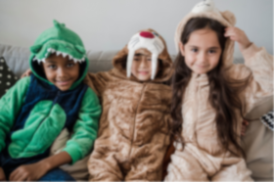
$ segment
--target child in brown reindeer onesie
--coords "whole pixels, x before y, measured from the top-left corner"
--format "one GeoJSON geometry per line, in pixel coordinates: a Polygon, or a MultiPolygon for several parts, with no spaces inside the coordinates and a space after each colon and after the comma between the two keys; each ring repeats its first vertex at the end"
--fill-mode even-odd
{"type": "Polygon", "coordinates": [[[170,140],[169,133],[169,128],[170,116],[169,111],[171,99],[171,87],[163,83],[170,79],[170,73],[172,62],[167,50],[165,42],[154,30],[150,30],[141,31],[134,35],[126,46],[114,57],[113,62],[114,67],[111,71],[93,74],[89,73],[88,83],[91,87],[95,87],[102,102],[103,108],[98,136],[94,146],[94,150],[90,157],[88,165],[90,176],[90,181],[97,181],[101,180],[112,181],[147,180],[152,181],[161,180],[162,176],[162,164],[164,155],[170,140]]]}

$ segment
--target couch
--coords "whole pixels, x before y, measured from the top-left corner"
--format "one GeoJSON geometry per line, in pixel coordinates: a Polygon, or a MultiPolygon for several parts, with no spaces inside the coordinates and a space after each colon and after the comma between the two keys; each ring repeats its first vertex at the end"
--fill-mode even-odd
{"type": "MultiPolygon", "coordinates": [[[[248,168],[252,171],[252,177],[257,181],[273,181],[273,132],[260,122],[260,117],[269,111],[273,108],[273,97],[271,97],[266,99],[264,103],[259,107],[253,109],[247,116],[250,123],[248,127],[245,135],[242,139],[242,143],[246,154],[246,160],[248,168]]],[[[30,53],[28,48],[12,46],[3,44],[0,44],[0,57],[4,57],[9,67],[16,76],[20,77],[24,71],[29,69],[28,60],[30,53]]],[[[111,70],[112,66],[111,61],[113,57],[118,51],[96,51],[88,50],[87,55],[90,62],[89,68],[89,72],[95,72],[111,70]]],[[[243,60],[240,58],[235,58],[235,64],[242,64],[243,60]]],[[[87,178],[85,179],[78,178],[78,180],[87,180],[87,178]]],[[[172,55],[173,60],[176,55],[172,55]]],[[[86,165],[83,162],[82,165],[86,165]]]]}

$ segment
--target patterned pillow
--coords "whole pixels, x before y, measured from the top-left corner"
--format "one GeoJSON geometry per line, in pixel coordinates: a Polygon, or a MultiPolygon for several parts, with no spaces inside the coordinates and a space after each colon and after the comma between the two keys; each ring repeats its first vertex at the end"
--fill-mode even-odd
{"type": "Polygon", "coordinates": [[[0,57],[0,98],[6,93],[8,89],[14,85],[18,79],[12,72],[7,65],[5,60],[4,57],[0,57]]]}
{"type": "Polygon", "coordinates": [[[274,131],[274,110],[269,111],[267,114],[266,114],[261,117],[261,120],[264,124],[265,125],[270,129],[273,131],[274,131]]]}

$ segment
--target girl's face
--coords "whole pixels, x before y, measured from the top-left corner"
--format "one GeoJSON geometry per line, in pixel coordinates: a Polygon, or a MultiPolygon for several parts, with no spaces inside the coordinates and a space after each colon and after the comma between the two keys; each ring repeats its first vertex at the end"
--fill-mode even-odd
{"type": "Polygon", "coordinates": [[[222,51],[221,47],[218,40],[217,34],[212,30],[208,28],[204,28],[199,30],[193,31],[190,35],[188,42],[184,45],[180,42],[179,46],[182,56],[184,56],[186,65],[194,72],[199,74],[203,74],[208,72],[215,68],[217,65],[219,61],[222,51]]]}
{"type": "Polygon", "coordinates": [[[146,81],[150,80],[151,74],[151,52],[146,49],[142,48],[141,48],[135,51],[135,53],[134,58],[131,69],[131,73],[140,81],[146,81]]]}

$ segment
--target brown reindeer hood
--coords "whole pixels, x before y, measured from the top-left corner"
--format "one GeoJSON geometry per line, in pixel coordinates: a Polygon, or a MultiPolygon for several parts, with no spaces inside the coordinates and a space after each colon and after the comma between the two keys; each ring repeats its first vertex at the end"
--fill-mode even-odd
{"type": "Polygon", "coordinates": [[[151,29],[142,30],[137,33],[133,35],[129,42],[122,50],[117,53],[112,62],[114,67],[113,72],[118,76],[125,79],[129,79],[135,81],[139,81],[133,76],[132,76],[130,71],[135,51],[140,48],[145,48],[152,53],[152,68],[151,73],[152,71],[151,80],[153,82],[161,82],[169,80],[171,76],[171,71],[172,61],[169,54],[167,50],[166,44],[162,36],[161,36],[155,31],[151,29]],[[157,67],[159,68],[157,73],[157,67]]]}
{"type": "MultiPolygon", "coordinates": [[[[180,48],[178,48],[180,40],[181,40],[181,36],[187,22],[192,18],[199,17],[203,17],[213,19],[219,22],[226,27],[233,26],[235,25],[236,21],[236,19],[233,13],[229,11],[226,11],[222,12],[217,9],[214,4],[213,0],[203,0],[203,1],[195,5],[189,14],[184,17],[179,23],[176,30],[175,35],[175,45],[177,49],[178,52],[180,48]]],[[[233,62],[234,42],[233,40],[227,39],[223,55],[224,66],[226,67],[231,66],[233,62]]]]}

